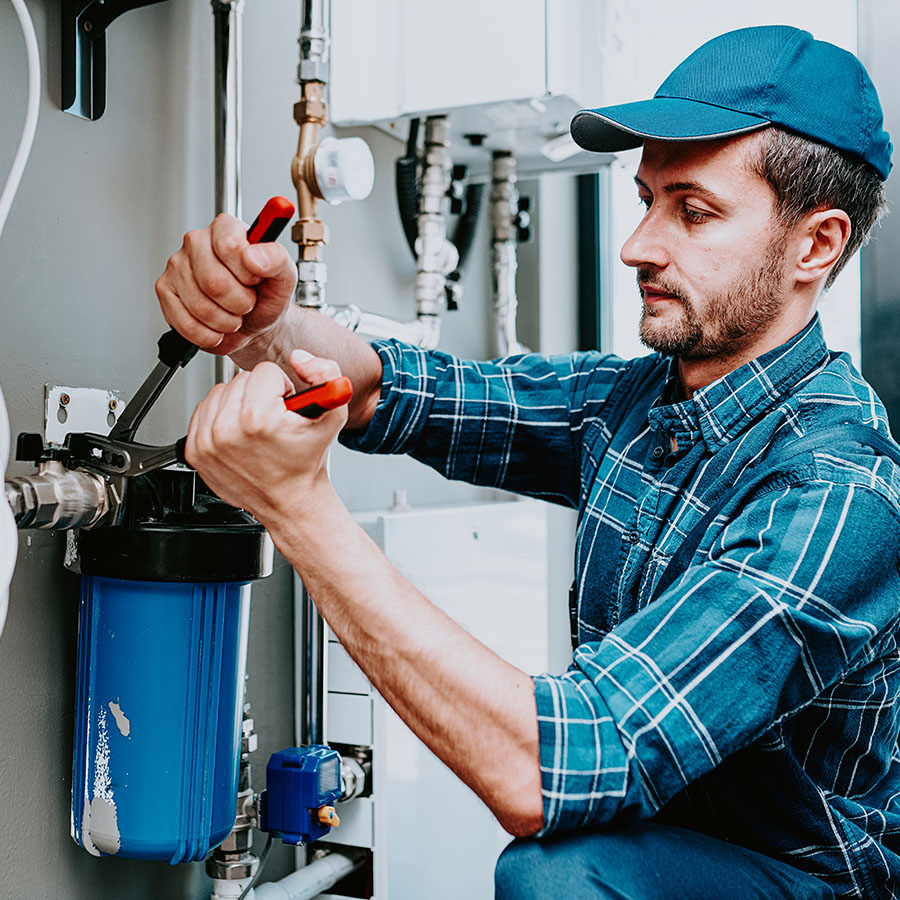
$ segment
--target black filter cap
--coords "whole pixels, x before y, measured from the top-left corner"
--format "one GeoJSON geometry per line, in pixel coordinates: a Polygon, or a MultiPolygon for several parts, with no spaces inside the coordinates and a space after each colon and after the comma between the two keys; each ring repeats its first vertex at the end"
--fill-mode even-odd
{"type": "Polygon", "coordinates": [[[182,582],[246,582],[271,575],[273,560],[273,545],[264,528],[252,515],[229,505],[210,492],[195,472],[168,468],[126,481],[125,515],[120,526],[80,530],[76,537],[76,552],[69,567],[80,574],[131,580],[182,582]]]}

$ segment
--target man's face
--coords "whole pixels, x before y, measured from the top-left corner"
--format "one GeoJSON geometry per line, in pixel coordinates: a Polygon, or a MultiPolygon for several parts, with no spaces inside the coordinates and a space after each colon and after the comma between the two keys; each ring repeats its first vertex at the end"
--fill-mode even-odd
{"type": "Polygon", "coordinates": [[[642,342],[651,349],[691,361],[738,354],[750,347],[773,323],[784,307],[787,290],[784,245],[786,231],[776,217],[774,191],[747,163],[757,135],[706,142],[646,142],[636,180],[641,203],[647,208],[643,220],[621,249],[624,264],[635,267],[643,302],[640,332],[642,342]]]}

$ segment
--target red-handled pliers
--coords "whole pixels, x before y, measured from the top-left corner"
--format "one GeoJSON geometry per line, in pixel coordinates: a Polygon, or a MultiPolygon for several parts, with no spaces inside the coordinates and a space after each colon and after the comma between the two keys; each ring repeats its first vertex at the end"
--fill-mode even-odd
{"type": "MultiPolygon", "coordinates": [[[[69,436],[67,440],[76,456],[83,459],[86,466],[115,476],[137,476],[179,462],[184,464],[185,437],[168,446],[157,447],[140,444],[134,441],[135,432],[152,405],[177,370],[191,360],[199,348],[172,329],[159,339],[159,362],[125,408],[108,436],[87,433],[69,436]]],[[[336,379],[300,392],[285,399],[286,408],[313,419],[325,411],[347,403],[352,398],[352,385],[348,377],[342,376],[336,379]]],[[[247,237],[250,243],[274,242],[294,215],[294,204],[285,197],[273,197],[265,205],[248,230],[247,237]]]]}

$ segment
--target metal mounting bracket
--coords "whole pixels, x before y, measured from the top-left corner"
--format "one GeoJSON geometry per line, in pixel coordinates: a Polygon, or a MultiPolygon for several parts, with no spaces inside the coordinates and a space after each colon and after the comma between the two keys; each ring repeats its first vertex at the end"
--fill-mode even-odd
{"type": "Polygon", "coordinates": [[[98,120],[106,109],[107,74],[106,31],[110,24],[122,14],[134,9],[166,1],[162,0],[62,0],[62,110],[89,120],[98,120]]]}

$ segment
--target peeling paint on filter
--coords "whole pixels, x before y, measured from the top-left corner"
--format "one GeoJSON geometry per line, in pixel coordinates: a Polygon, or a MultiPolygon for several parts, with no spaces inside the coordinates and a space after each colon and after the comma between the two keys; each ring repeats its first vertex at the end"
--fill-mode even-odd
{"type": "Polygon", "coordinates": [[[127,739],[130,735],[131,726],[130,721],[121,708],[120,701],[115,702],[110,701],[108,705],[120,732],[127,739]]]}
{"type": "Polygon", "coordinates": [[[90,831],[91,823],[91,815],[90,800],[87,791],[85,791],[82,809],[81,836],[81,842],[83,846],[91,855],[99,857],[101,853],[96,847],[91,839],[90,831]]]}
{"type": "Polygon", "coordinates": [[[98,729],[94,763],[94,796],[89,806],[85,795],[82,829],[82,834],[85,847],[88,851],[97,855],[101,852],[115,855],[120,849],[120,835],[118,827],[116,806],[113,795],[110,773],[110,751],[106,709],[101,709],[98,716],[98,729]]]}
{"type": "Polygon", "coordinates": [[[66,542],[64,552],[64,567],[70,568],[77,563],[78,552],[76,535],[72,529],[65,532],[66,538],[66,542]]]}

